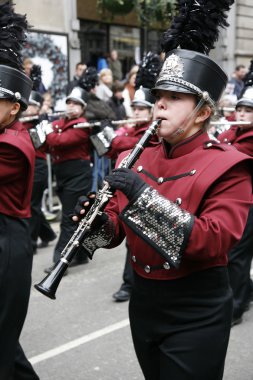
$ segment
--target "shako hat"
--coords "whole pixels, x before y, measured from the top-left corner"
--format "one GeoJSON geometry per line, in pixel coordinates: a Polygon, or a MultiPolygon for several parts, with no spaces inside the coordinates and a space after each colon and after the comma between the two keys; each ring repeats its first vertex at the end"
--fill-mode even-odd
{"type": "Polygon", "coordinates": [[[155,102],[155,98],[151,92],[151,88],[154,87],[158,75],[161,69],[162,63],[160,57],[156,54],[151,52],[147,52],[149,53],[145,54],[140,64],[136,75],[135,86],[135,92],[134,97],[132,101],[131,106],[138,106],[153,107],[155,102]]]}
{"type": "Polygon", "coordinates": [[[88,94],[83,88],[77,86],[75,87],[74,87],[70,93],[66,98],[66,103],[70,100],[80,103],[81,105],[85,107],[87,106],[88,94]]]}
{"type": "Polygon", "coordinates": [[[79,79],[77,86],[73,88],[73,89],[66,99],[66,103],[69,99],[76,101],[80,103],[86,107],[89,95],[88,94],[92,88],[93,90],[98,83],[98,79],[99,81],[98,74],[96,68],[91,66],[86,69],[79,79]]]}
{"type": "Polygon", "coordinates": [[[236,104],[236,108],[240,106],[252,107],[253,109],[253,60],[251,60],[251,63],[248,72],[245,77],[244,80],[244,88],[241,95],[240,95],[239,99],[236,104]]]}
{"type": "Polygon", "coordinates": [[[12,6],[11,1],[0,2],[0,99],[8,99],[20,103],[22,111],[27,108],[29,96],[32,88],[32,80],[24,73],[22,63],[21,52],[26,36],[25,34],[27,30],[28,26],[26,19],[26,17],[15,13],[12,6]]]}
{"type": "Polygon", "coordinates": [[[232,0],[190,0],[188,1],[178,0],[176,6],[177,14],[172,23],[171,28],[164,33],[162,39],[162,47],[166,54],[165,59],[160,74],[152,91],[153,94],[158,90],[167,90],[186,93],[196,94],[199,98],[203,98],[208,103],[213,104],[218,101],[225,88],[227,81],[227,76],[223,70],[211,59],[207,55],[214,46],[214,42],[218,40],[219,34],[219,27],[224,27],[228,26],[226,13],[229,9],[233,2],[232,0]]]}
{"type": "Polygon", "coordinates": [[[44,100],[42,95],[40,94],[39,89],[41,82],[42,78],[41,80],[42,73],[41,70],[41,66],[39,65],[34,64],[31,69],[30,77],[32,81],[33,85],[33,88],[29,97],[29,101],[28,101],[30,105],[34,105],[40,107],[42,106],[44,100]]]}
{"type": "Polygon", "coordinates": [[[96,68],[92,66],[89,66],[84,72],[79,79],[78,84],[78,86],[82,88],[88,92],[91,92],[89,91],[97,86],[99,82],[99,78],[98,73],[96,68]]]}
{"type": "Polygon", "coordinates": [[[152,108],[155,102],[155,98],[153,94],[152,96],[150,89],[141,86],[138,90],[135,91],[133,101],[132,99],[131,106],[142,106],[152,108]]]}

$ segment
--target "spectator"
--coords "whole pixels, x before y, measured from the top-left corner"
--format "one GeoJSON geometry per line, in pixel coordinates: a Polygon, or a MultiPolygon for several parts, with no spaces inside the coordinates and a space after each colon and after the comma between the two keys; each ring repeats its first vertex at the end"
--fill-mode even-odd
{"type": "Polygon", "coordinates": [[[247,72],[247,70],[245,66],[241,64],[239,65],[237,65],[233,74],[231,78],[228,82],[225,93],[226,92],[227,93],[236,95],[237,99],[239,98],[244,88],[244,82],[243,80],[247,72]]]}
{"type": "Polygon", "coordinates": [[[100,53],[99,58],[98,56],[97,67],[97,71],[99,74],[101,70],[107,68],[108,68],[108,64],[106,54],[104,53],[100,53]]]}
{"type": "Polygon", "coordinates": [[[117,80],[121,81],[123,76],[122,71],[122,66],[121,62],[118,58],[118,53],[116,50],[112,50],[110,53],[110,57],[108,57],[108,66],[111,70],[113,75],[113,81],[117,81],[117,80]]]}
{"type": "Polygon", "coordinates": [[[47,114],[49,115],[53,113],[53,102],[51,93],[49,91],[43,94],[43,101],[42,106],[40,110],[40,114],[47,114]]]}
{"type": "Polygon", "coordinates": [[[100,99],[104,101],[108,101],[111,98],[112,94],[111,86],[113,81],[112,72],[109,68],[105,68],[101,70],[99,74],[99,84],[96,89],[96,94],[100,99]]]}
{"type": "Polygon", "coordinates": [[[128,78],[126,83],[125,88],[123,92],[124,104],[126,111],[127,116],[128,118],[132,118],[133,116],[133,111],[131,105],[134,97],[135,91],[135,85],[136,75],[139,68],[139,67],[140,66],[136,65],[132,67],[128,75],[128,78]]]}
{"type": "Polygon", "coordinates": [[[66,95],[68,96],[74,87],[78,86],[78,83],[81,76],[84,72],[86,70],[87,66],[84,62],[78,62],[75,67],[75,73],[73,79],[67,84],[66,91],[66,95]]]}
{"type": "Polygon", "coordinates": [[[107,102],[114,112],[116,116],[116,120],[122,120],[126,119],[126,110],[124,106],[124,101],[123,94],[124,86],[121,82],[117,81],[112,85],[112,94],[111,98],[107,102]]]}

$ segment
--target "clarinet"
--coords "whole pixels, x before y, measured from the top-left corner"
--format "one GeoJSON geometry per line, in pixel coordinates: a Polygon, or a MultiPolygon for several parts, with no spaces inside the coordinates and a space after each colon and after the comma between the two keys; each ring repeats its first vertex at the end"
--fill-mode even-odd
{"type": "MultiPolygon", "coordinates": [[[[92,223],[98,214],[99,216],[106,205],[113,196],[113,192],[108,183],[104,182],[103,188],[97,192],[94,202],[84,218],[80,222],[76,230],[61,253],[61,257],[55,265],[51,272],[39,283],[34,285],[35,289],[51,299],[55,299],[55,293],[65,272],[78,250],[88,231],[90,231],[92,223]]],[[[127,157],[123,161],[121,167],[128,168],[132,168],[149,142],[151,138],[156,132],[161,123],[161,119],[159,119],[152,122],[151,124],[127,157]]]]}

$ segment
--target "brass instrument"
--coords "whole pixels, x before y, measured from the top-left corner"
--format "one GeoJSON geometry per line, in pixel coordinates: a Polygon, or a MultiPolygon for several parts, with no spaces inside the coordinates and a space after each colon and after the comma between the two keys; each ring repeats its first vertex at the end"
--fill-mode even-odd
{"type": "MultiPolygon", "coordinates": [[[[117,126],[117,125],[130,124],[135,124],[139,122],[148,122],[151,120],[147,118],[138,118],[136,119],[114,120],[110,121],[111,124],[117,126]]],[[[101,122],[97,121],[99,122],[90,123],[90,122],[79,123],[73,126],[73,128],[90,128],[97,126],[101,126],[101,122]]]]}
{"type": "MultiPolygon", "coordinates": [[[[98,214],[99,215],[109,201],[112,196],[113,198],[113,192],[108,183],[105,182],[104,187],[98,191],[94,202],[87,214],[79,223],[78,227],[61,253],[61,259],[57,262],[52,270],[40,283],[35,285],[34,287],[43,294],[52,299],[56,299],[55,294],[59,284],[66,270],[73,259],[80,245],[91,228],[92,223],[98,214]]],[[[127,168],[131,168],[139,158],[144,149],[148,144],[151,138],[156,132],[161,122],[160,119],[152,122],[151,124],[139,141],[132,150],[128,157],[124,161],[122,167],[127,168]]]]}

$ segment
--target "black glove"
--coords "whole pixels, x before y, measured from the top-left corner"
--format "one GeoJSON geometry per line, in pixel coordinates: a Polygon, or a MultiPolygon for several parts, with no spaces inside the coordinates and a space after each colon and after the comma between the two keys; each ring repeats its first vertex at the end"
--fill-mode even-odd
{"type": "Polygon", "coordinates": [[[44,114],[40,114],[39,117],[39,122],[43,121],[44,120],[49,120],[48,114],[46,113],[42,113],[44,114]]]}
{"type": "Polygon", "coordinates": [[[107,181],[112,188],[122,191],[130,201],[134,200],[149,186],[138,174],[133,171],[129,169],[124,168],[121,168],[113,170],[112,174],[105,177],[105,181],[107,181]]]}
{"type": "Polygon", "coordinates": [[[101,130],[102,130],[106,127],[114,128],[113,127],[112,121],[108,119],[103,119],[105,120],[101,120],[101,130]]]}
{"type": "Polygon", "coordinates": [[[92,127],[92,135],[97,134],[102,131],[105,127],[109,127],[113,128],[113,127],[110,120],[106,119],[99,121],[100,125],[98,126],[96,126],[92,127]]]}
{"type": "MultiPolygon", "coordinates": [[[[86,195],[88,196],[80,196],[74,209],[74,213],[70,216],[73,221],[72,216],[78,217],[78,223],[82,218],[86,217],[87,214],[94,203],[95,198],[96,194],[95,192],[91,192],[86,195]],[[84,204],[88,202],[87,206],[84,204]],[[83,212],[80,211],[85,211],[83,212]]],[[[97,227],[102,225],[108,218],[107,214],[103,213],[101,215],[97,215],[92,224],[93,227],[97,227]]]]}

